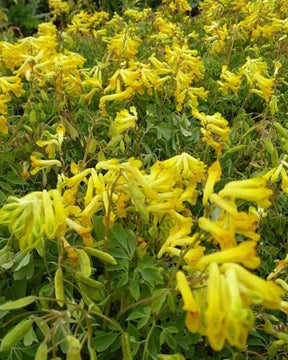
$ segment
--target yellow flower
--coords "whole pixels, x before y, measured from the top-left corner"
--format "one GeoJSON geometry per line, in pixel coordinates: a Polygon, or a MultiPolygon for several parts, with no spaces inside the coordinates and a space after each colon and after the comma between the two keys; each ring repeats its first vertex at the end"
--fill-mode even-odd
{"type": "MultiPolygon", "coordinates": [[[[44,190],[43,193],[43,200],[42,202],[44,211],[45,219],[44,228],[46,235],[48,239],[53,239],[54,236],[56,232],[57,228],[54,210],[53,209],[53,204],[51,199],[50,196],[46,190],[44,190]]],[[[59,205],[56,199],[56,206],[59,205]]]]}
{"type": "Polygon", "coordinates": [[[256,202],[260,206],[265,208],[270,206],[271,204],[268,198],[272,195],[273,191],[267,188],[267,180],[262,177],[256,177],[254,178],[245,180],[235,181],[229,182],[219,193],[219,197],[228,197],[238,199],[236,198],[256,202]]]}
{"type": "Polygon", "coordinates": [[[37,247],[44,237],[45,236],[49,239],[53,239],[56,235],[57,229],[63,225],[67,216],[65,212],[62,198],[58,190],[53,190],[48,192],[45,190],[42,192],[33,192],[20,199],[17,199],[12,197],[8,198],[8,202],[0,211],[0,223],[9,227],[10,230],[19,241],[19,246],[22,251],[26,251],[37,247]]]}
{"type": "Polygon", "coordinates": [[[118,112],[117,113],[116,117],[113,123],[111,124],[110,131],[111,136],[115,135],[115,133],[122,133],[129,129],[134,128],[135,128],[136,123],[137,119],[137,113],[135,107],[130,107],[130,112],[126,109],[124,109],[118,112]]]}
{"type": "Polygon", "coordinates": [[[198,224],[200,228],[211,234],[214,239],[221,245],[221,249],[229,249],[229,248],[237,246],[236,240],[235,237],[234,229],[225,229],[216,222],[214,222],[204,217],[200,217],[198,221],[198,224]]]}
{"type": "Polygon", "coordinates": [[[10,95],[6,93],[7,94],[0,94],[0,114],[4,114],[3,115],[7,114],[7,105],[5,104],[11,100],[11,96],[10,95]]]}
{"type": "Polygon", "coordinates": [[[104,169],[105,170],[119,171],[120,169],[120,163],[118,159],[109,159],[111,160],[107,160],[99,161],[96,166],[96,170],[104,169]]]}
{"type": "Polygon", "coordinates": [[[187,153],[182,153],[181,155],[177,155],[167,160],[161,162],[165,168],[172,168],[177,175],[181,175],[184,179],[188,178],[193,180],[197,182],[201,181],[204,177],[206,165],[200,160],[193,157],[187,153]]]}
{"type": "Polygon", "coordinates": [[[247,270],[237,264],[231,263],[226,263],[222,265],[222,270],[226,271],[229,269],[234,269],[237,276],[238,282],[241,283],[240,291],[249,298],[252,303],[263,304],[266,308],[273,309],[278,309],[280,306],[284,292],[280,287],[276,285],[273,281],[261,279],[261,278],[251,273],[247,270]]]}
{"type": "Polygon", "coordinates": [[[54,36],[53,37],[57,35],[57,27],[51,22],[44,22],[46,23],[42,23],[38,24],[38,30],[37,34],[40,36],[46,36],[44,35],[52,36],[54,36]]]}
{"type": "Polygon", "coordinates": [[[12,92],[17,98],[26,92],[23,90],[23,86],[19,77],[17,76],[0,77],[0,88],[2,92],[2,93],[7,94],[10,92],[12,92]]]}
{"type": "Polygon", "coordinates": [[[183,272],[179,271],[176,273],[177,285],[183,299],[184,304],[183,309],[184,310],[188,312],[186,318],[186,325],[188,329],[192,332],[198,332],[201,326],[200,311],[200,307],[193,295],[193,294],[187,281],[186,277],[183,272]]]}
{"type": "Polygon", "coordinates": [[[208,172],[208,176],[203,192],[203,198],[202,203],[203,201],[203,205],[206,205],[211,194],[213,193],[214,189],[215,183],[219,181],[221,177],[222,172],[220,162],[218,161],[216,161],[209,167],[208,172]]]}
{"type": "Polygon", "coordinates": [[[212,204],[216,204],[219,207],[224,210],[229,214],[234,215],[236,218],[239,213],[237,212],[237,208],[235,204],[234,200],[227,201],[229,200],[227,199],[225,199],[225,200],[217,195],[218,194],[212,193],[214,194],[211,194],[209,199],[212,204]]]}
{"type": "Polygon", "coordinates": [[[133,39],[130,36],[125,29],[125,33],[119,34],[110,39],[110,40],[107,46],[107,49],[112,57],[120,58],[123,57],[129,59],[130,59],[134,58],[137,53],[139,44],[139,40],[137,38],[133,39]]]}
{"type": "Polygon", "coordinates": [[[120,100],[125,100],[129,99],[132,95],[133,93],[133,89],[129,87],[127,87],[126,90],[122,91],[118,93],[113,94],[105,95],[100,98],[99,108],[100,108],[102,113],[105,114],[106,114],[106,109],[105,109],[107,100],[108,101],[117,100],[122,101],[120,100]]]}
{"type": "Polygon", "coordinates": [[[268,103],[273,93],[273,90],[274,78],[269,79],[264,77],[261,75],[256,73],[254,76],[254,80],[256,84],[259,89],[255,89],[255,88],[252,89],[252,93],[255,93],[261,97],[268,103]]]}
{"type": "Polygon", "coordinates": [[[179,271],[178,271],[176,275],[177,283],[178,288],[182,296],[184,304],[183,306],[183,310],[188,311],[195,312],[199,312],[199,306],[196,301],[191,290],[186,278],[186,277],[183,272],[179,271]]]}
{"type": "Polygon", "coordinates": [[[237,75],[234,73],[227,70],[227,66],[223,64],[222,68],[222,72],[220,76],[220,78],[224,80],[224,82],[220,81],[217,81],[218,84],[221,90],[224,94],[228,94],[228,90],[231,89],[237,95],[241,85],[242,74],[237,75]]]}
{"type": "Polygon", "coordinates": [[[67,217],[67,215],[64,208],[63,199],[61,196],[60,192],[57,190],[51,190],[50,192],[52,196],[53,202],[53,206],[55,214],[55,218],[56,224],[60,225],[64,223],[67,217]]]}
{"type": "Polygon", "coordinates": [[[43,160],[38,158],[37,156],[31,155],[30,157],[31,161],[31,165],[35,168],[31,171],[32,176],[33,175],[37,174],[40,170],[50,168],[53,166],[61,167],[61,162],[58,160],[43,160]]]}
{"type": "Polygon", "coordinates": [[[63,142],[64,137],[66,132],[65,126],[63,124],[59,123],[56,128],[57,135],[58,137],[59,147],[61,147],[63,142]]]}
{"type": "Polygon", "coordinates": [[[158,258],[162,257],[162,255],[166,252],[168,247],[175,246],[183,244],[190,244],[198,240],[194,237],[188,237],[187,235],[191,233],[192,220],[188,219],[187,220],[186,222],[174,227],[170,229],[168,237],[158,253],[158,258]]]}
{"type": "Polygon", "coordinates": [[[74,187],[80,184],[80,182],[85,181],[86,181],[86,177],[91,173],[91,169],[86,169],[81,172],[77,174],[70,178],[66,178],[66,183],[68,187],[74,187]]]}
{"type": "Polygon", "coordinates": [[[222,144],[227,141],[230,129],[228,125],[228,121],[222,117],[222,115],[218,112],[211,116],[200,112],[193,106],[192,111],[193,116],[200,120],[201,126],[202,126],[201,131],[203,134],[203,140],[209,145],[216,149],[217,155],[221,155],[222,144]]]}
{"type": "Polygon", "coordinates": [[[0,134],[5,135],[9,134],[8,133],[7,119],[3,116],[0,115],[0,134]]]}
{"type": "Polygon", "coordinates": [[[205,310],[206,329],[208,339],[211,345],[214,350],[218,351],[222,349],[225,341],[225,336],[223,323],[225,314],[224,313],[223,305],[225,301],[223,298],[221,288],[221,277],[219,269],[217,263],[211,263],[209,267],[209,275],[207,289],[207,301],[208,305],[206,311],[205,310]]]}
{"type": "Polygon", "coordinates": [[[256,244],[254,241],[246,241],[235,247],[203,256],[197,263],[197,267],[200,269],[204,269],[209,264],[214,262],[219,264],[229,262],[241,263],[245,266],[249,268],[253,269],[257,268],[260,264],[260,258],[256,256],[255,248],[256,244]]]}
{"type": "Polygon", "coordinates": [[[227,339],[231,345],[242,349],[245,347],[248,335],[249,330],[253,327],[254,323],[254,316],[252,311],[244,302],[241,296],[239,285],[235,271],[233,269],[229,269],[225,274],[225,283],[226,291],[224,300],[226,304],[225,322],[226,334],[227,339]]]}
{"type": "Polygon", "coordinates": [[[242,66],[240,70],[246,77],[249,84],[252,88],[252,93],[255,93],[261,97],[268,103],[273,93],[273,89],[272,89],[275,78],[267,78],[268,73],[267,70],[267,64],[260,59],[251,59],[248,56],[246,63],[242,66]],[[256,86],[260,89],[256,89],[255,87],[256,86]]]}
{"type": "Polygon", "coordinates": [[[49,8],[51,9],[51,13],[56,16],[57,15],[61,15],[61,13],[68,13],[70,9],[68,2],[60,0],[49,0],[49,8]]]}

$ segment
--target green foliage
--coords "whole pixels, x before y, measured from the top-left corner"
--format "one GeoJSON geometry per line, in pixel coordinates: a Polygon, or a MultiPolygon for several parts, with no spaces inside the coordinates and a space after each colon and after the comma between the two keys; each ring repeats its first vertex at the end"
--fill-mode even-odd
{"type": "MultiPolygon", "coordinates": [[[[213,52],[204,29],[207,18],[189,16],[197,14],[200,1],[189,0],[192,10],[185,18],[176,13],[169,13],[169,21],[182,31],[189,50],[197,49],[205,68],[204,78],[196,84],[210,91],[206,102],[199,99],[199,111],[210,115],[220,112],[229,124],[230,132],[220,155],[203,140],[203,125],[190,110],[188,101],[184,101],[183,109],[179,110],[169,84],[160,91],[137,93],[126,99],[107,103],[107,115],[100,112],[99,105],[111,78],[116,71],[133,65],[134,59],[125,59],[121,49],[119,58],[107,50],[107,43],[116,37],[118,30],[125,27],[140,39],[136,62],[147,64],[152,55],[163,59],[169,37],[146,44],[145,40],[155,31],[154,12],[145,20],[118,19],[115,14],[113,24],[105,27],[106,33],[98,37],[90,31],[67,34],[64,30],[81,8],[88,12],[99,10],[121,14],[128,8],[142,10],[148,7],[164,12],[161,1],[82,1],[71,3],[71,12],[53,17],[48,11],[47,2],[40,0],[1,1],[1,9],[6,17],[1,28],[3,40],[12,39],[18,31],[20,37],[35,34],[38,25],[51,18],[58,27],[56,56],[81,55],[86,59],[81,71],[68,74],[82,90],[76,96],[60,82],[61,86],[57,88],[57,81],[66,75],[53,68],[43,81],[34,81],[28,71],[22,77],[25,93],[9,98],[7,115],[8,133],[0,132],[0,207],[12,196],[18,199],[30,193],[59,188],[61,194],[67,180],[78,173],[109,159],[116,158],[123,162],[132,157],[141,160],[146,172],[154,164],[185,152],[204,161],[208,166],[221,157],[222,178],[215,186],[216,193],[232,180],[241,180],[263,175],[284,162],[288,151],[287,108],[288,103],[286,46],[274,35],[280,46],[270,43],[271,47],[242,37],[235,46],[231,33],[226,38],[227,43],[220,52],[213,52]],[[274,59],[281,60],[283,72],[269,103],[252,91],[247,81],[243,81],[238,94],[221,92],[218,85],[223,65],[229,63],[229,69],[236,72],[254,54],[266,61],[270,75],[274,70],[274,59]],[[111,137],[111,126],[118,112],[135,107],[137,124],[116,138],[111,137]],[[82,84],[89,71],[99,66],[102,75],[100,90],[93,95],[90,103],[86,98],[87,92],[82,84]],[[41,159],[58,161],[59,165],[41,169],[36,174],[31,155],[41,159]],[[49,155],[50,149],[41,145],[41,141],[56,144],[55,157],[49,155]],[[65,128],[65,139],[60,146],[61,130],[59,124],[65,128]]],[[[0,336],[1,340],[0,360],[79,359],[105,359],[178,360],[188,359],[207,360],[285,359],[287,355],[287,327],[285,314],[278,311],[265,311],[262,306],[255,306],[256,326],[250,333],[246,349],[237,350],[228,345],[218,353],[211,349],[206,338],[187,330],[184,310],[175,279],[178,269],[185,268],[182,251],[179,257],[165,255],[159,259],[158,254],[173,225],[164,218],[153,224],[136,184],[127,185],[133,195],[129,210],[114,223],[106,213],[113,212],[109,191],[107,195],[108,210],[104,208],[92,217],[92,247],[85,232],[62,229],[56,235],[42,241],[30,251],[21,251],[15,232],[0,224],[0,336]]],[[[273,272],[278,259],[284,259],[287,251],[288,208],[287,191],[279,178],[268,184],[273,189],[272,204],[268,210],[250,206],[244,201],[239,202],[239,210],[258,214],[257,232],[261,234],[257,250],[262,262],[256,273],[265,279],[273,272]]],[[[185,200],[185,209],[193,221],[192,232],[199,231],[198,218],[207,215],[216,216],[210,203],[206,208],[198,198],[193,206],[185,200]]],[[[78,183],[74,201],[67,202],[77,216],[85,203],[84,189],[89,180],[78,183]]],[[[207,236],[203,242],[209,253],[216,249],[207,236]]],[[[12,76],[15,70],[3,65],[3,76],[12,76]]],[[[284,266],[279,275],[285,284],[288,269],[284,266]]],[[[197,184],[197,195],[202,196],[205,182],[197,184]]],[[[189,280],[193,283],[195,274],[190,269],[189,280]]],[[[181,43],[181,33],[174,37],[181,43]]],[[[82,226],[86,226],[85,219],[80,217],[82,226]]],[[[240,234],[236,240],[245,241],[240,234]]]]}
{"type": "Polygon", "coordinates": [[[14,1],[10,0],[1,0],[0,5],[5,12],[7,16],[7,21],[6,26],[14,28],[19,35],[30,35],[34,33],[37,28],[38,24],[49,17],[49,10],[46,1],[40,0],[18,0],[14,1]]]}

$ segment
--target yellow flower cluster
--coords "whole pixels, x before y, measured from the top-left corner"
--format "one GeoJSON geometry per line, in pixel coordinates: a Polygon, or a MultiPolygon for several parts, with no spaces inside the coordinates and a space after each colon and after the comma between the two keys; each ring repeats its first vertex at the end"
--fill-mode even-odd
{"type": "Polygon", "coordinates": [[[172,256],[183,257],[187,265],[184,267],[188,273],[187,277],[181,270],[177,274],[177,283],[184,302],[183,309],[187,312],[186,325],[189,330],[207,336],[213,350],[222,350],[226,339],[233,346],[245,348],[248,333],[254,325],[254,316],[250,306],[254,304],[261,304],[270,309],[282,309],[284,291],[273,282],[264,280],[253,274],[244,268],[255,269],[260,265],[260,258],[256,255],[255,246],[260,237],[256,232],[258,217],[252,213],[238,212],[236,198],[255,202],[262,207],[267,207],[271,204],[269,198],[272,194],[271,190],[267,188],[267,181],[264,177],[230,182],[217,194],[213,192],[215,183],[221,179],[221,168],[218,160],[209,168],[207,181],[204,190],[203,203],[207,204],[208,199],[211,204],[206,216],[198,219],[199,232],[190,235],[192,222],[187,222],[180,228],[172,227],[168,238],[159,253],[161,257],[165,251],[172,256]],[[201,245],[201,239],[206,238],[205,233],[209,233],[208,238],[220,246],[221,251],[216,252],[205,255],[205,247],[201,245]],[[238,243],[237,234],[251,240],[238,243]],[[208,212],[212,215],[209,220],[208,212]]]}
{"type": "Polygon", "coordinates": [[[67,28],[67,33],[70,34],[77,33],[87,35],[93,30],[97,28],[100,24],[105,22],[109,18],[109,14],[103,11],[92,13],[94,14],[89,14],[89,13],[83,10],[81,10],[78,14],[74,15],[71,21],[71,25],[70,23],[67,28]]]}
{"type": "MultiPolygon", "coordinates": [[[[8,202],[0,211],[0,223],[8,225],[20,242],[21,249],[30,249],[36,246],[46,233],[48,240],[60,231],[62,235],[64,222],[82,236],[85,241],[92,241],[90,231],[92,227],[91,222],[91,217],[101,211],[104,216],[111,226],[118,218],[126,217],[127,212],[138,212],[147,223],[151,215],[156,225],[164,218],[180,222],[186,221],[184,215],[188,212],[184,203],[195,204],[197,197],[196,185],[205,177],[205,164],[185,153],[183,154],[162,162],[158,161],[150,169],[149,174],[142,170],[142,162],[131,157],[125,164],[116,159],[101,161],[93,168],[80,172],[76,169],[72,169],[75,174],[72,178],[60,178],[57,191],[51,190],[52,200],[47,198],[46,193],[32,193],[19,200],[13,197],[8,202]],[[56,212],[59,205],[59,212],[67,214],[58,220],[58,215],[52,216],[52,211],[46,211],[43,195],[56,212]],[[80,189],[86,183],[86,192],[84,196],[84,208],[77,206],[80,189]],[[25,222],[28,218],[30,226],[25,227],[25,222]],[[33,213],[34,206],[39,210],[33,213]],[[42,205],[44,210],[39,211],[42,205]],[[36,202],[37,198],[37,205],[32,205],[36,202]],[[63,195],[60,194],[63,188],[63,195]],[[101,171],[106,171],[105,175],[101,171]]],[[[57,160],[37,160],[33,156],[34,172],[51,165],[56,165],[57,160]]]]}
{"type": "Polygon", "coordinates": [[[174,13],[177,12],[175,13],[183,14],[191,10],[191,7],[188,1],[186,0],[164,0],[163,3],[168,5],[170,10],[174,13]]]}
{"type": "MultiPolygon", "coordinates": [[[[237,264],[228,262],[220,266],[215,262],[211,262],[207,269],[207,280],[203,280],[206,286],[200,283],[193,287],[193,276],[191,284],[183,272],[177,272],[177,278],[178,288],[182,295],[184,304],[183,309],[187,311],[186,324],[187,328],[192,332],[198,332],[207,337],[213,349],[218,351],[222,349],[226,339],[231,346],[235,346],[241,349],[245,347],[249,330],[251,330],[254,324],[254,316],[250,306],[253,304],[261,304],[267,308],[272,309],[276,309],[280,308],[284,291],[273,282],[264,280],[253,274],[244,268],[237,264]]],[[[250,256],[249,249],[244,256],[250,256]]]]}
{"type": "MultiPolygon", "coordinates": [[[[52,22],[40,24],[36,36],[21,38],[14,42],[0,41],[1,74],[0,79],[0,134],[7,135],[9,131],[6,117],[13,98],[24,95],[24,85],[42,93],[52,93],[56,103],[68,109],[71,101],[84,106],[108,126],[110,139],[105,149],[114,150],[133,129],[137,132],[143,112],[137,101],[147,98],[149,103],[156,101],[178,113],[189,111],[201,130],[202,140],[207,143],[205,157],[211,147],[218,158],[208,169],[205,163],[185,152],[163,161],[157,161],[146,171],[141,161],[134,158],[126,160],[112,159],[100,161],[92,168],[85,168],[87,163],[71,165],[72,176],[59,175],[57,189],[33,192],[21,198],[11,197],[0,211],[0,224],[7,226],[18,241],[22,252],[35,248],[41,251],[45,239],[61,238],[70,260],[77,255],[67,240],[72,231],[76,232],[87,246],[93,246],[92,219],[93,215],[102,215],[105,227],[110,229],[116,221],[126,217],[141,219],[152,235],[156,234],[159,239],[157,246],[158,258],[167,257],[176,258],[182,268],[177,274],[177,285],[183,299],[187,329],[207,337],[213,349],[221,351],[226,341],[232,346],[244,348],[249,332],[254,324],[253,305],[261,305],[269,309],[287,310],[287,304],[282,301],[284,290],[270,279],[266,281],[251,273],[261,262],[255,250],[260,237],[257,232],[259,217],[256,210],[243,211],[243,202],[253,202],[259,209],[267,209],[271,204],[272,190],[267,186],[281,178],[281,189],[288,193],[287,157],[265,175],[242,180],[225,182],[220,191],[214,190],[222,175],[220,159],[225,144],[228,140],[234,110],[224,116],[215,109],[212,98],[210,107],[204,102],[214,93],[224,101],[232,95],[239,100],[245,90],[243,108],[250,94],[256,94],[264,105],[277,108],[277,81],[286,85],[285,79],[279,79],[281,43],[287,40],[288,26],[286,1],[276,2],[272,0],[255,1],[233,0],[203,0],[199,5],[205,22],[203,38],[191,25],[191,19],[184,15],[192,9],[187,0],[164,0],[158,11],[130,9],[125,10],[122,18],[116,14],[109,20],[109,14],[103,11],[90,13],[82,10],[70,16],[70,22],[62,33],[52,22]],[[277,58],[274,64],[274,76],[270,76],[270,64],[261,58],[268,38],[278,40],[277,58]],[[94,49],[96,55],[89,68],[85,67],[86,60],[81,54],[67,50],[76,49],[78,40],[85,41],[94,49]],[[203,212],[200,217],[194,218],[193,207],[198,200],[200,186],[206,179],[202,196],[203,212]],[[219,62],[215,77],[206,79],[215,58],[227,54],[226,60],[219,62]],[[246,50],[237,67],[233,65],[234,52],[239,44],[246,50]],[[207,242],[213,243],[215,252],[206,251],[207,242]]],[[[45,125],[35,144],[46,153],[33,152],[31,156],[32,175],[55,168],[64,171],[65,166],[62,151],[63,142],[70,133],[63,115],[47,131],[45,125]]],[[[53,20],[70,12],[70,2],[59,0],[49,0],[53,20]]]]}
{"type": "MultiPolygon", "coordinates": [[[[0,133],[4,135],[6,135],[8,132],[7,120],[5,116],[3,116],[7,114],[7,103],[12,99],[12,95],[19,97],[24,93],[23,86],[21,82],[21,79],[17,76],[0,76],[0,133]]],[[[0,52],[1,50],[1,42],[0,44],[0,52]]]]}
{"type": "Polygon", "coordinates": [[[49,7],[52,15],[53,14],[54,16],[58,16],[62,14],[63,13],[68,13],[70,9],[69,3],[65,1],[59,0],[49,0],[49,7]]]}
{"type": "Polygon", "coordinates": [[[248,57],[246,62],[240,70],[246,76],[248,83],[252,88],[251,93],[255,93],[261,97],[268,103],[273,93],[273,88],[274,78],[267,78],[267,64],[259,59],[251,59],[248,57]]]}
{"type": "Polygon", "coordinates": [[[254,269],[259,266],[260,260],[256,254],[255,249],[259,236],[256,232],[258,218],[255,214],[238,211],[237,199],[252,201],[262,207],[269,207],[272,190],[267,188],[267,179],[260,178],[228,182],[218,194],[214,193],[214,187],[221,177],[221,166],[217,160],[209,169],[203,196],[203,202],[207,207],[206,215],[198,219],[199,231],[191,235],[193,221],[188,205],[195,205],[198,195],[196,188],[198,183],[204,180],[206,172],[205,164],[186,153],[182,154],[163,161],[157,161],[148,172],[142,169],[142,162],[131,157],[127,162],[121,162],[117,159],[104,160],[97,163],[96,167],[80,171],[75,164],[72,168],[74,176],[70,177],[60,176],[56,190],[33,192],[19,199],[12,196],[0,211],[0,223],[9,227],[19,242],[22,251],[42,247],[44,239],[62,238],[69,258],[75,258],[71,254],[72,249],[65,237],[67,230],[71,229],[81,236],[86,246],[92,246],[94,242],[91,232],[93,215],[101,213],[106,226],[110,228],[117,219],[138,213],[146,223],[151,223],[159,227],[164,218],[170,225],[169,234],[159,251],[158,258],[166,254],[184,259],[187,276],[180,270],[177,274],[177,282],[184,301],[183,309],[187,312],[186,324],[189,330],[207,336],[213,349],[221,350],[226,340],[232,345],[241,348],[245,346],[249,330],[253,327],[254,321],[251,305],[260,304],[270,309],[282,309],[283,290],[272,281],[265,281],[244,268],[254,269]],[[205,255],[206,248],[201,244],[204,239],[214,241],[222,250],[205,255]],[[249,240],[238,243],[238,235],[249,240]]]}

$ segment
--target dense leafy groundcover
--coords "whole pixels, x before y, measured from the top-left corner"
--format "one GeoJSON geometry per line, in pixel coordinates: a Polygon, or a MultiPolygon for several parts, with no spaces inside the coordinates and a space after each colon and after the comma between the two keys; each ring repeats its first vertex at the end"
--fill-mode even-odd
{"type": "Polygon", "coordinates": [[[35,18],[39,24],[37,33],[26,37],[9,23],[9,8],[0,10],[2,22],[0,48],[0,290],[0,359],[76,359],[148,359],[171,360],[194,359],[286,359],[288,355],[287,290],[288,136],[287,122],[288,108],[288,5],[286,0],[203,0],[195,11],[196,3],[180,0],[165,0],[153,3],[153,9],[144,2],[123,2],[121,14],[104,11],[104,2],[95,10],[93,2],[49,0],[50,13],[35,18]]]}

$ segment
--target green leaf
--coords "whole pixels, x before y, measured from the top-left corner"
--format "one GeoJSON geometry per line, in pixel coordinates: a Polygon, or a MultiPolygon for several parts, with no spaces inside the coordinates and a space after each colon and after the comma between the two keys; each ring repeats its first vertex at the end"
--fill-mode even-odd
{"type": "Polygon", "coordinates": [[[138,283],[138,282],[133,279],[130,283],[129,288],[131,294],[136,301],[138,301],[140,296],[140,289],[138,283]]]}
{"type": "Polygon", "coordinates": [[[154,313],[158,313],[161,309],[166,300],[167,296],[167,293],[165,293],[165,290],[161,289],[154,292],[153,296],[157,296],[161,294],[164,294],[158,297],[154,300],[153,301],[151,305],[151,311],[154,313]]]}
{"type": "Polygon", "coordinates": [[[97,352],[102,352],[109,348],[116,340],[120,335],[119,333],[115,333],[109,332],[109,333],[102,331],[96,331],[96,335],[93,340],[94,345],[97,352]]]}
{"type": "Polygon", "coordinates": [[[25,254],[19,253],[16,257],[16,261],[15,268],[12,270],[17,271],[21,269],[26,266],[29,262],[31,257],[30,253],[25,254]]]}
{"type": "Polygon", "coordinates": [[[128,321],[131,320],[141,319],[148,316],[146,315],[148,314],[143,313],[139,311],[133,311],[128,317],[126,320],[128,321]]]}
{"type": "Polygon", "coordinates": [[[34,302],[37,298],[36,296],[30,296],[23,298],[13,301],[6,302],[5,304],[0,305],[0,310],[13,310],[25,307],[34,302]]]}

